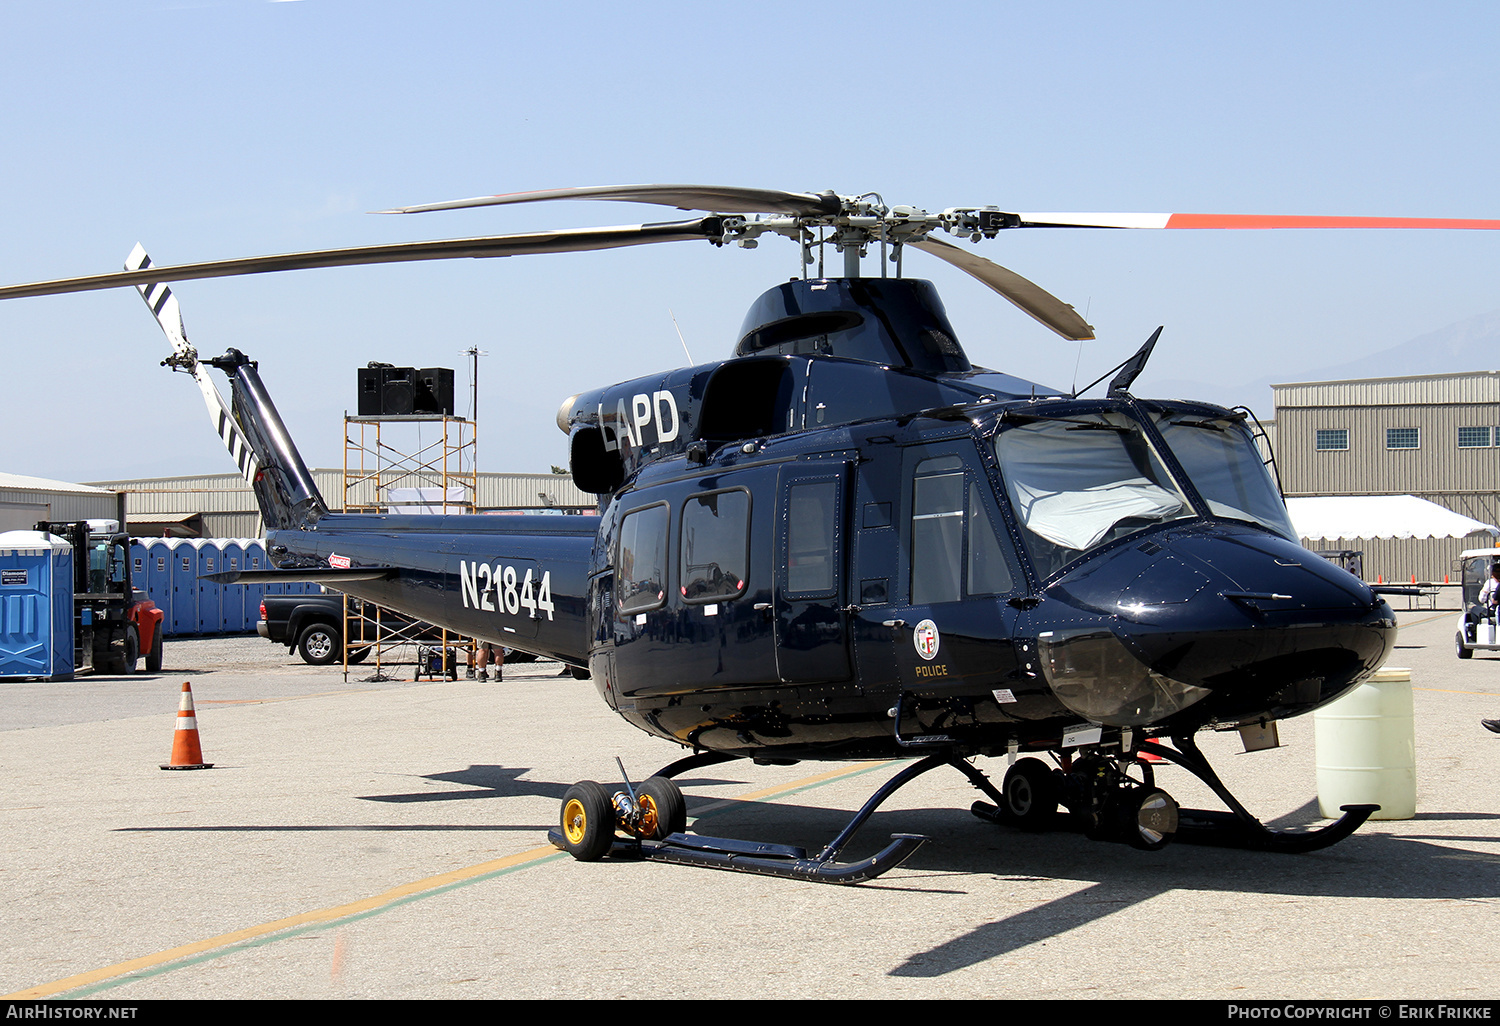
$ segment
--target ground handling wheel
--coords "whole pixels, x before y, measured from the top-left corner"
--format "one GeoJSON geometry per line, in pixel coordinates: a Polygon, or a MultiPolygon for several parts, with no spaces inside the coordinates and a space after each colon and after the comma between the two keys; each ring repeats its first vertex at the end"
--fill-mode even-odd
{"type": "Polygon", "coordinates": [[[562,799],[560,831],[564,849],[579,861],[597,861],[609,852],[614,839],[616,818],[610,795],[603,786],[593,781],[582,781],[569,788],[562,799]]]}
{"type": "Polygon", "coordinates": [[[1473,655],[1473,650],[1466,645],[1464,634],[1461,630],[1455,634],[1456,655],[1460,659],[1470,659],[1473,655]]]}
{"type": "Polygon", "coordinates": [[[1014,763],[1007,772],[1002,785],[1004,800],[1003,815],[1011,822],[1025,829],[1034,830],[1045,828],[1053,822],[1059,802],[1059,788],[1053,770],[1039,758],[1023,758],[1014,763]]]}
{"type": "Polygon", "coordinates": [[[679,787],[669,778],[653,776],[642,783],[638,789],[640,817],[635,830],[636,836],[646,840],[662,840],[674,833],[685,833],[687,826],[685,799],[679,787]]]}

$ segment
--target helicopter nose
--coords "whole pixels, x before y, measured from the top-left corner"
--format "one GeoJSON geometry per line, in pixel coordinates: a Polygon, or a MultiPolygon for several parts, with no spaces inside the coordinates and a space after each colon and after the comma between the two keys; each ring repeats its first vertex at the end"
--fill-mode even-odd
{"type": "Polygon", "coordinates": [[[1059,700],[1084,718],[1109,725],[1134,726],[1170,721],[1185,726],[1291,716],[1332,700],[1382,666],[1395,640],[1395,622],[1389,606],[1354,576],[1286,539],[1251,529],[1226,528],[1221,524],[1167,532],[1104,553],[1074,568],[1045,593],[1072,612],[1065,613],[1055,605],[1047,619],[1059,626],[1039,634],[1043,668],[1059,700]]]}

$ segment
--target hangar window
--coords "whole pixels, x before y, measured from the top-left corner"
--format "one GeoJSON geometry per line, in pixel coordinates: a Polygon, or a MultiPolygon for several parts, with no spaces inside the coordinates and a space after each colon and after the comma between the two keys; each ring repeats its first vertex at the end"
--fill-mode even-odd
{"type": "Polygon", "coordinates": [[[1386,432],[1386,446],[1387,450],[1408,449],[1420,449],[1420,428],[1388,428],[1386,432]]]}
{"type": "Polygon", "coordinates": [[[1319,429],[1316,433],[1316,450],[1321,451],[1346,451],[1349,447],[1349,433],[1347,429],[1319,429]]]}
{"type": "Polygon", "coordinates": [[[1485,425],[1478,427],[1459,427],[1457,443],[1459,448],[1487,448],[1491,446],[1491,429],[1485,425]]]}
{"type": "Polygon", "coordinates": [[[616,576],[621,614],[630,614],[660,607],[665,603],[668,522],[670,509],[664,503],[628,512],[621,521],[619,554],[616,566],[616,576]]]}
{"type": "Polygon", "coordinates": [[[681,594],[687,603],[700,603],[731,599],[743,593],[748,570],[748,548],[750,496],[743,488],[691,496],[684,505],[681,523],[681,594]]]}

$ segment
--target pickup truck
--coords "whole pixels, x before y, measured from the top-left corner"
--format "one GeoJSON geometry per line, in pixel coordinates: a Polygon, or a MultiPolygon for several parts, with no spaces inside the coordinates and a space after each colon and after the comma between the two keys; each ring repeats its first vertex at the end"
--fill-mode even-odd
{"type": "MultiPolygon", "coordinates": [[[[257,631],[262,637],[296,650],[305,662],[315,665],[325,665],[343,658],[343,635],[345,619],[343,596],[335,594],[309,595],[264,595],[261,604],[257,631]]],[[[365,621],[356,618],[354,624],[359,633],[352,637],[347,659],[351,663],[361,662],[368,656],[374,639],[372,626],[367,637],[365,621]]],[[[403,631],[415,622],[388,610],[381,610],[381,621],[403,631]]],[[[421,640],[440,640],[441,632],[422,624],[425,629],[418,632],[421,640]]],[[[350,614],[353,619],[360,608],[359,600],[351,600],[350,614]]]]}
{"type": "MultiPolygon", "coordinates": [[[[345,615],[342,594],[312,594],[308,595],[265,595],[262,600],[257,630],[260,636],[296,651],[308,664],[325,665],[338,661],[343,657],[345,615]]],[[[404,642],[441,643],[444,637],[441,629],[383,608],[379,612],[382,625],[389,631],[399,631],[404,642]]],[[[358,633],[351,637],[347,657],[349,663],[361,663],[370,653],[374,640],[374,627],[367,619],[352,619],[358,633]]],[[[519,662],[535,659],[532,655],[506,650],[506,659],[519,662]]],[[[462,644],[466,639],[449,631],[446,642],[451,646],[462,644]]],[[[351,599],[351,619],[363,608],[359,599],[351,599]]],[[[374,606],[369,606],[369,615],[374,616],[374,606]]]]}

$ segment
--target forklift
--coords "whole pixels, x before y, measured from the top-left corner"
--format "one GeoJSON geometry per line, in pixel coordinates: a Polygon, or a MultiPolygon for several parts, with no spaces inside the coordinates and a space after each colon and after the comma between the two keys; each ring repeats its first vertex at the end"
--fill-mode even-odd
{"type": "Polygon", "coordinates": [[[120,520],[91,520],[72,523],[40,522],[34,528],[66,539],[74,549],[74,628],[75,668],[91,668],[95,674],[134,674],[143,655],[148,673],[161,670],[163,642],[162,633],[163,614],[141,589],[133,587],[130,562],[130,536],[120,531],[120,520]]]}

